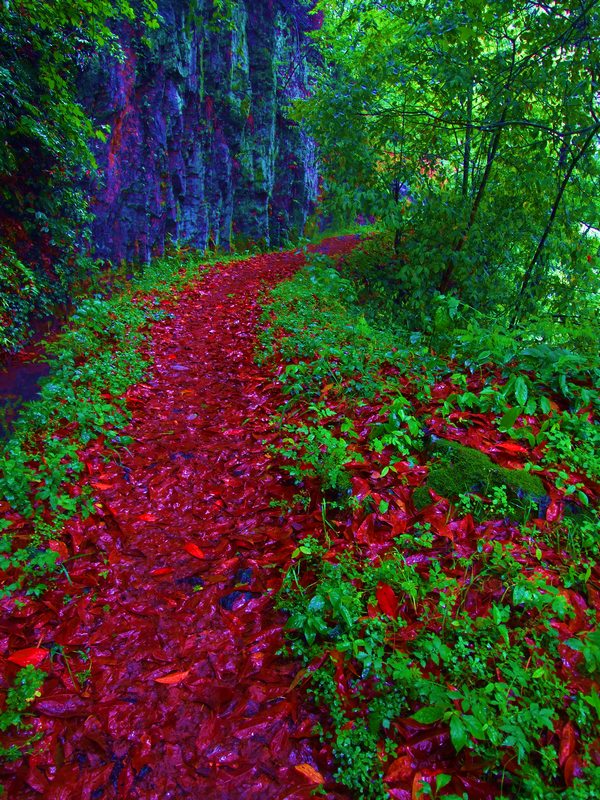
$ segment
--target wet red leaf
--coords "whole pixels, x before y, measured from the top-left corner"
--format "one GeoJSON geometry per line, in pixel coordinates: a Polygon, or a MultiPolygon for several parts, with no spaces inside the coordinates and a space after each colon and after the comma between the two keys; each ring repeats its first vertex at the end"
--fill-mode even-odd
{"type": "Polygon", "coordinates": [[[512,441],[507,441],[505,442],[499,443],[494,446],[494,450],[501,450],[509,453],[520,454],[527,454],[528,452],[527,448],[524,447],[516,442],[512,441]]]}
{"type": "Polygon", "coordinates": [[[563,773],[565,782],[568,787],[573,786],[574,778],[583,776],[583,767],[579,758],[574,753],[566,758],[563,767],[563,773]]]}
{"type": "Polygon", "coordinates": [[[88,712],[86,703],[82,698],[77,695],[67,691],[58,691],[42,698],[35,703],[35,710],[40,713],[48,717],[60,719],[80,718],[86,716],[88,712]]]}
{"type": "Polygon", "coordinates": [[[61,541],[54,541],[49,542],[48,547],[52,551],[57,553],[62,561],[66,560],[69,556],[69,552],[65,542],[61,541]]]}
{"type": "Polygon", "coordinates": [[[8,657],[9,661],[23,667],[31,665],[38,667],[50,653],[46,648],[32,647],[16,651],[8,657]]]}
{"type": "Polygon", "coordinates": [[[194,557],[200,559],[204,559],[205,556],[203,551],[194,543],[189,543],[189,542],[184,545],[184,550],[194,557]]]}
{"type": "Polygon", "coordinates": [[[393,589],[388,585],[380,582],[376,589],[376,595],[379,607],[382,612],[395,619],[398,617],[399,609],[399,604],[398,599],[393,589]]]}
{"type": "Polygon", "coordinates": [[[574,753],[576,746],[576,737],[574,728],[571,722],[567,722],[562,729],[560,738],[559,765],[563,767],[568,758],[574,753]]]}
{"type": "Polygon", "coordinates": [[[419,771],[414,776],[412,786],[412,800],[422,800],[423,798],[424,786],[428,785],[430,786],[434,786],[434,779],[432,775],[426,775],[419,771]]]}
{"type": "Polygon", "coordinates": [[[155,679],[153,680],[157,683],[168,685],[173,685],[178,684],[184,680],[189,674],[191,670],[185,670],[187,671],[175,672],[155,679]]]}
{"type": "Polygon", "coordinates": [[[141,521],[150,522],[154,522],[158,521],[159,517],[156,515],[152,513],[146,513],[139,515],[138,518],[141,521]]]}
{"type": "Polygon", "coordinates": [[[394,760],[389,766],[386,772],[384,780],[388,783],[393,783],[401,781],[404,782],[409,780],[413,773],[415,768],[415,764],[410,756],[404,755],[394,760]]]}
{"type": "Polygon", "coordinates": [[[552,501],[549,505],[546,511],[546,520],[549,522],[555,522],[560,516],[561,512],[561,508],[559,502],[552,501]]]}
{"type": "Polygon", "coordinates": [[[373,542],[374,538],[374,530],[375,514],[369,514],[357,529],[355,533],[356,541],[362,544],[369,544],[373,542]]]}
{"type": "Polygon", "coordinates": [[[323,784],[325,780],[321,773],[309,764],[307,762],[302,764],[294,765],[294,769],[301,774],[307,778],[312,783],[318,785],[323,784]]]}

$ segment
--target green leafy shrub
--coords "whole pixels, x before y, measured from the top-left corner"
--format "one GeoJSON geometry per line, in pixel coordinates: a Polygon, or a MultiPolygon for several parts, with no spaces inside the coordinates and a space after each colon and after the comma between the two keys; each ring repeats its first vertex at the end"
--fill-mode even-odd
{"type": "MultiPolygon", "coordinates": [[[[575,612],[561,592],[543,578],[525,576],[509,548],[495,542],[492,548],[480,546],[468,559],[461,559],[461,568],[478,578],[472,589],[452,577],[453,564],[431,560],[425,573],[409,563],[397,549],[376,565],[346,552],[340,559],[321,561],[299,549],[283,584],[277,604],[289,613],[288,626],[291,651],[306,664],[321,664],[308,672],[311,693],[330,710],[332,728],[323,732],[338,759],[337,780],[365,798],[385,798],[384,771],[398,744],[392,722],[408,716],[423,724],[445,723],[457,755],[464,751],[483,760],[490,777],[508,766],[513,791],[534,783],[551,793],[559,753],[552,747],[546,767],[538,767],[538,741],[554,731],[567,689],[560,675],[559,639],[551,621],[569,619],[575,612]],[[488,611],[473,616],[463,609],[467,593],[472,600],[491,578],[502,582],[488,611]],[[397,604],[397,613],[380,598],[382,585],[397,604]],[[395,635],[410,625],[411,636],[395,635]],[[378,605],[378,616],[366,612],[378,605]]],[[[584,640],[569,640],[568,645],[584,652],[590,669],[597,670],[596,634],[588,634],[584,640]]],[[[519,796],[538,797],[534,791],[519,796]]]]}
{"type": "Polygon", "coordinates": [[[69,302],[74,286],[90,262],[82,256],[89,234],[89,198],[84,187],[96,165],[90,145],[94,139],[106,140],[108,128],[97,126],[86,114],[78,99],[78,84],[82,70],[100,54],[120,60],[125,58],[113,27],[118,19],[137,24],[140,39],[144,39],[143,33],[158,27],[157,5],[153,0],[130,3],[126,0],[72,0],[68,3],[41,3],[36,0],[3,3],[0,30],[0,134],[3,144],[0,150],[0,311],[0,350],[15,350],[28,337],[31,318],[50,316],[57,305],[69,302]]]}
{"type": "MultiPolygon", "coordinates": [[[[417,316],[402,312],[402,298],[384,287],[381,262],[368,263],[378,246],[372,242],[345,264],[364,271],[360,280],[350,285],[326,263],[317,263],[276,289],[265,308],[262,360],[272,359],[286,398],[273,424],[286,435],[285,445],[274,451],[275,465],[299,481],[308,474],[318,478],[322,492],[336,484],[342,468],[358,492],[347,504],[323,502],[323,537],[299,540],[277,601],[289,617],[287,654],[303,662],[305,685],[328,715],[319,732],[334,754],[337,778],[353,796],[380,799],[388,796],[387,769],[395,758],[407,754],[404,723],[415,721],[451,742],[453,775],[477,766],[502,796],[530,800],[595,797],[598,774],[590,755],[600,731],[595,700],[582,693],[563,665],[565,649],[581,654],[585,675],[595,674],[597,658],[592,608],[581,621],[581,599],[591,594],[600,527],[590,482],[595,475],[594,358],[562,361],[563,372],[535,370],[522,342],[535,346],[534,330],[511,331],[469,311],[466,305],[440,294],[419,313],[426,330],[410,330],[417,316]],[[559,733],[568,720],[576,724],[583,775],[564,786],[559,733]],[[481,451],[454,441],[466,433],[475,442],[481,429],[482,449],[494,442],[499,456],[526,463],[526,469],[506,469],[481,451]],[[352,447],[366,460],[354,466],[341,425],[353,421],[352,447]],[[432,508],[429,488],[453,501],[450,509],[432,508]],[[414,490],[424,472],[422,463],[433,456],[426,485],[414,490]],[[402,531],[392,543],[385,540],[391,525],[402,531]],[[557,483],[548,493],[537,472],[544,470],[544,480],[557,483]],[[456,510],[476,520],[457,519],[456,510]],[[578,626],[578,637],[564,632],[578,626]]],[[[415,796],[465,799],[448,791],[453,776],[441,772],[437,788],[423,780],[412,785],[415,796]]]]}

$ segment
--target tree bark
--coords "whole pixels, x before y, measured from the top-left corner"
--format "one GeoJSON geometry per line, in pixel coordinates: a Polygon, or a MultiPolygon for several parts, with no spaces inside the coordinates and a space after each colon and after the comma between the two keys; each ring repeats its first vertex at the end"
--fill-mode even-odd
{"type": "Polygon", "coordinates": [[[511,330],[520,318],[523,301],[542,252],[553,227],[559,207],[568,184],[577,165],[588,149],[596,136],[600,134],[600,123],[592,130],[586,138],[578,153],[572,160],[561,182],[557,193],[547,222],[534,254],[525,271],[510,325],[511,330]]]}
{"type": "Polygon", "coordinates": [[[463,168],[462,185],[461,189],[463,197],[468,197],[469,189],[469,179],[471,159],[472,125],[473,103],[473,82],[470,84],[467,99],[467,124],[465,136],[463,162],[463,168]]]}
{"type": "MultiPolygon", "coordinates": [[[[485,170],[478,188],[477,194],[474,200],[465,230],[452,250],[452,256],[461,252],[467,240],[470,231],[476,219],[478,211],[484,196],[502,135],[503,127],[499,126],[496,130],[492,137],[488,151],[485,170]]],[[[448,262],[439,285],[439,290],[443,295],[448,289],[453,272],[455,268],[455,262],[452,257],[448,262]]],[[[500,122],[504,123],[508,110],[508,102],[503,110],[500,122]]]]}

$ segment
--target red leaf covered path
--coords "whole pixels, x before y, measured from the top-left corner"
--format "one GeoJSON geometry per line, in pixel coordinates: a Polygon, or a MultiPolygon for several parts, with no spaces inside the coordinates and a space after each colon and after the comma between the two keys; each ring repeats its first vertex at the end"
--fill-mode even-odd
{"type": "MultiPolygon", "coordinates": [[[[216,268],[166,309],[173,315],[155,325],[151,347],[154,360],[153,379],[129,392],[133,419],[127,432],[135,441],[116,458],[97,445],[87,453],[88,478],[98,497],[98,517],[69,524],[68,536],[70,577],[39,602],[31,600],[2,631],[5,653],[37,645],[60,654],[41,663],[50,673],[35,708],[43,740],[32,757],[5,769],[4,782],[9,798],[47,798],[52,800],[144,798],[308,798],[326,761],[311,733],[315,721],[290,687],[298,668],[275,656],[282,643],[283,618],[274,611],[272,597],[298,536],[269,503],[293,494],[271,467],[263,440],[273,438],[268,419],[282,399],[267,372],[254,364],[255,330],[260,310],[257,300],[261,290],[292,274],[304,262],[301,254],[274,254],[216,268]],[[89,652],[90,681],[73,679],[74,671],[83,669],[81,653],[89,652]]],[[[348,240],[335,244],[340,250],[353,245],[348,240]]]]}

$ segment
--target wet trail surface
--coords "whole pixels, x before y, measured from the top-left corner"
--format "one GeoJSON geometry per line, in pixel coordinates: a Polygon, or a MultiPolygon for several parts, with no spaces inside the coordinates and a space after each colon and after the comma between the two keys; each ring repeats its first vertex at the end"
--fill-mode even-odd
{"type": "Polygon", "coordinates": [[[308,515],[304,524],[285,522],[271,503],[294,494],[272,466],[265,443],[277,436],[268,422],[282,398],[267,369],[254,364],[260,291],[291,275],[303,262],[302,254],[272,254],[216,268],[175,300],[162,305],[172,315],[153,326],[150,348],[153,359],[152,378],[128,392],[134,419],[126,432],[134,441],[117,455],[96,444],[86,453],[87,479],[95,489],[98,515],[70,523],[62,551],[71,578],[15,613],[11,627],[2,626],[2,643],[12,650],[37,644],[55,652],[41,698],[35,704],[42,746],[27,760],[8,768],[3,777],[9,798],[47,798],[51,800],[91,800],[171,798],[309,798],[314,787],[314,768],[327,772],[327,758],[312,734],[315,715],[300,706],[292,684],[298,667],[275,655],[283,643],[283,617],[273,609],[273,596],[298,538],[319,522],[308,515]]]}

